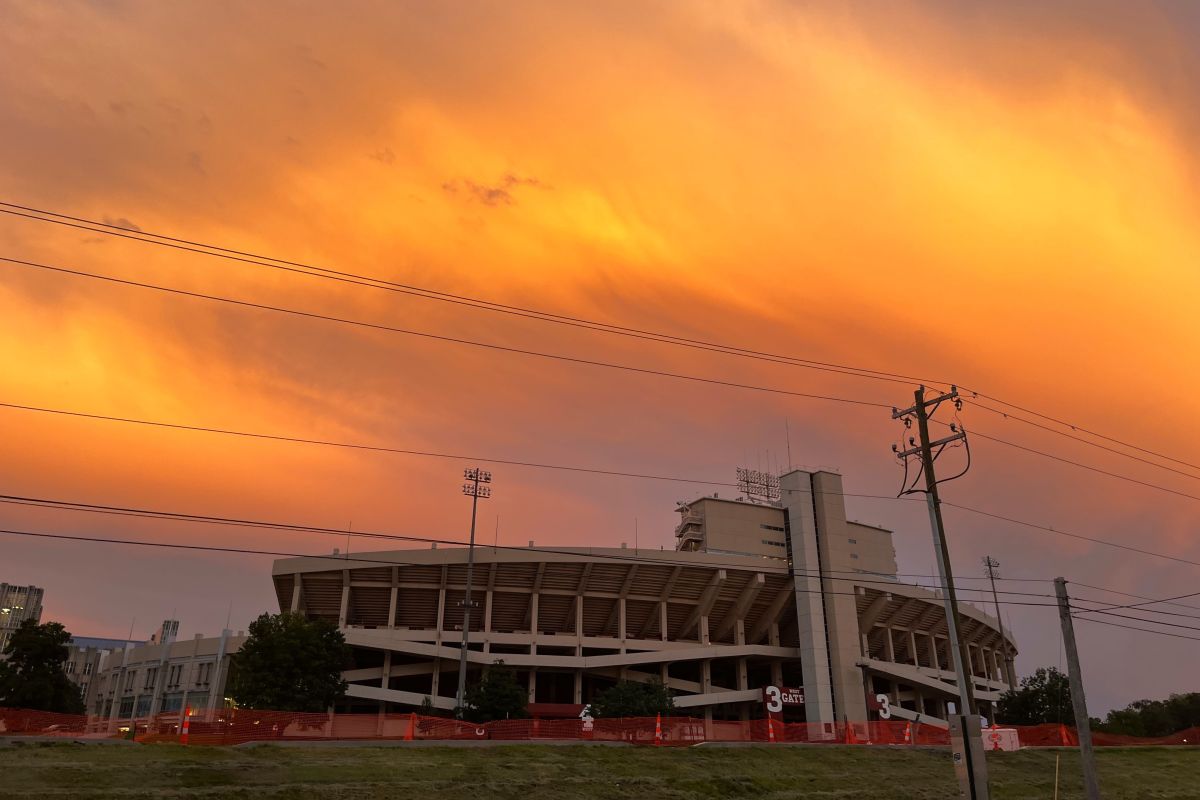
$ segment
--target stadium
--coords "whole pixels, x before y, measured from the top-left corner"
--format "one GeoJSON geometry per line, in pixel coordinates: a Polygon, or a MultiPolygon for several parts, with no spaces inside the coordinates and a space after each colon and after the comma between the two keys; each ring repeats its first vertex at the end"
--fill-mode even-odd
{"type": "MultiPolygon", "coordinates": [[[[899,581],[890,530],[847,520],[840,474],[794,470],[734,500],[708,495],[680,505],[676,549],[475,547],[467,676],[473,682],[494,662],[502,659],[528,688],[531,714],[574,717],[598,692],[620,680],[662,680],[674,693],[676,707],[707,720],[748,720],[763,715],[763,688],[770,685],[802,688],[803,702],[784,709],[788,721],[816,723],[864,722],[880,715],[941,725],[958,694],[947,638],[944,600],[939,592],[899,581]]],[[[455,706],[467,580],[466,547],[364,553],[342,558],[304,557],[276,560],[273,577],[280,608],[336,622],[354,651],[354,668],[346,671],[349,711],[388,713],[419,709],[426,701],[446,711],[455,706]]],[[[1015,641],[983,610],[962,602],[960,632],[967,645],[976,696],[985,715],[1014,678],[1015,641]]]]}

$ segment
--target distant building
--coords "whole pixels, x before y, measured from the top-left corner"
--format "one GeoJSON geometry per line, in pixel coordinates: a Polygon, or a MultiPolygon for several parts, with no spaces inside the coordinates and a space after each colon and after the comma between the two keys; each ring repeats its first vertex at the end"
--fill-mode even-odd
{"type": "MultiPolygon", "coordinates": [[[[680,504],[676,551],[576,547],[476,549],[467,680],[474,683],[488,666],[501,658],[527,687],[530,704],[582,705],[619,680],[662,680],[674,692],[676,707],[714,719],[745,719],[763,714],[762,690],[768,685],[803,688],[804,705],[788,711],[790,719],[821,723],[867,721],[884,709],[898,719],[940,720],[958,697],[941,593],[900,581],[889,530],[847,520],[840,474],[794,470],[780,477],[758,475],[758,501],[704,497],[680,504]]],[[[301,557],[276,560],[272,573],[280,608],[337,623],[354,651],[354,669],[346,671],[348,710],[415,710],[427,696],[437,709],[454,707],[464,614],[467,548],[359,553],[356,557],[301,557]]],[[[960,603],[960,631],[969,651],[967,670],[986,714],[1013,674],[1014,643],[1003,646],[997,620],[970,603],[960,603]]]]}
{"type": "Polygon", "coordinates": [[[12,635],[21,624],[28,618],[40,623],[42,609],[43,589],[35,586],[20,586],[0,582],[0,653],[2,653],[12,635]]]}
{"type": "Polygon", "coordinates": [[[124,648],[109,650],[100,655],[84,698],[92,729],[113,731],[140,723],[156,715],[181,715],[189,707],[195,715],[204,716],[225,707],[225,689],[231,656],[239,650],[246,638],[243,632],[222,631],[220,637],[208,637],[198,634],[191,640],[176,641],[178,622],[170,619],[147,643],[130,642],[124,648]]]}
{"type": "Polygon", "coordinates": [[[82,697],[87,698],[91,682],[99,670],[103,657],[112,652],[123,650],[127,647],[145,644],[145,642],[102,638],[73,636],[68,645],[68,656],[63,666],[64,671],[70,679],[78,685],[82,697]]]}

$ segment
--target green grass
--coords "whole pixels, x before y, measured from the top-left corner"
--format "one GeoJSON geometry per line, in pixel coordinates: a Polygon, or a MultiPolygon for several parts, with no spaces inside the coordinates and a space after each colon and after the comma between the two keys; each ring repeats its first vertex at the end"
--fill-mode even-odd
{"type": "MultiPolygon", "coordinates": [[[[511,746],[480,749],[416,748],[293,749],[269,747],[241,750],[170,745],[119,747],[61,744],[0,747],[0,798],[346,798],[402,798],[416,800],[582,800],[589,798],[644,800],[698,800],[702,798],[782,798],[938,800],[958,797],[949,755],[945,750],[886,748],[818,748],[680,749],[511,746]]],[[[1106,800],[1200,797],[1200,749],[1128,748],[1099,751],[1102,788],[1106,800]]],[[[1029,750],[988,756],[993,799],[1010,800],[1052,797],[1056,754],[1062,752],[1060,799],[1082,798],[1076,751],[1029,750]]]]}

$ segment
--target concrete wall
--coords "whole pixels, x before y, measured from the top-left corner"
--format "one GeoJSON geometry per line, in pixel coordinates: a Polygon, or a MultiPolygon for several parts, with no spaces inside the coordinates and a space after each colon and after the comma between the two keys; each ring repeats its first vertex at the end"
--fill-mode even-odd
{"type": "Polygon", "coordinates": [[[704,497],[689,505],[693,511],[703,516],[704,550],[711,553],[733,553],[772,557],[782,559],[787,557],[784,530],[784,512],[782,508],[716,498],[704,497]]]}

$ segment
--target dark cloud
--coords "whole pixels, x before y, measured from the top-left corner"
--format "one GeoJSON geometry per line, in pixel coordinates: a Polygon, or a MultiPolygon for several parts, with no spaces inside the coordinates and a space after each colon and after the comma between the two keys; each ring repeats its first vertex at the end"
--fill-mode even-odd
{"type": "Polygon", "coordinates": [[[102,220],[105,225],[123,228],[129,230],[137,232],[142,232],[142,228],[130,220],[124,217],[112,217],[105,215],[102,220]]]}
{"type": "Polygon", "coordinates": [[[505,174],[495,184],[485,184],[467,179],[459,181],[450,181],[442,184],[443,190],[451,194],[458,194],[461,190],[468,198],[488,206],[516,205],[514,190],[521,186],[549,189],[550,187],[538,178],[522,176],[510,172],[505,174]]]}
{"type": "Polygon", "coordinates": [[[390,148],[386,147],[371,154],[369,157],[374,160],[386,165],[390,165],[394,163],[396,158],[395,154],[390,148]]]}

